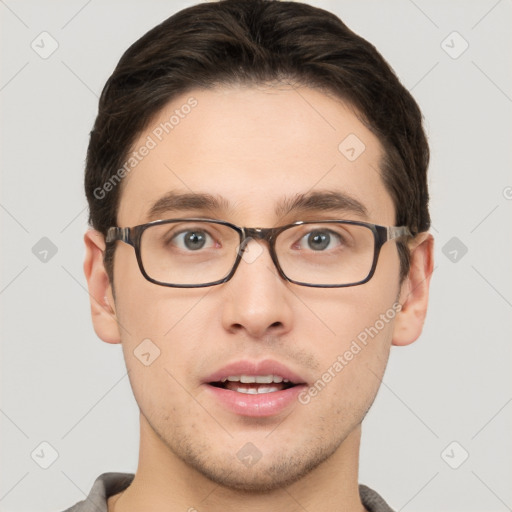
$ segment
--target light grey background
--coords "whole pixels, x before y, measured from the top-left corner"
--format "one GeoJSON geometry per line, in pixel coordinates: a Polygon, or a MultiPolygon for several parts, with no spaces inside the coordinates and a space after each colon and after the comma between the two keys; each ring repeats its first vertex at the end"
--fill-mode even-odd
{"type": "MultiPolygon", "coordinates": [[[[432,217],[436,259],[427,324],[420,340],[408,348],[393,348],[382,388],[364,426],[359,479],[379,491],[399,511],[512,511],[512,402],[511,373],[512,249],[511,234],[512,204],[511,145],[512,76],[511,0],[447,1],[438,0],[348,1],[316,1],[310,3],[335,12],[355,31],[374,43],[417,99],[426,117],[432,152],[430,175],[432,217]],[[470,457],[456,470],[463,458],[466,450],[470,457]]],[[[176,11],[195,2],[187,1],[118,2],[110,0],[35,1],[0,0],[2,58],[0,84],[2,142],[0,216],[2,231],[0,293],[2,324],[1,460],[0,511],[61,511],[86,496],[95,478],[103,471],[135,471],[138,453],[138,413],[127,378],[120,345],[106,345],[95,336],[90,320],[88,296],[82,269],[84,253],[82,237],[87,227],[86,204],[82,189],[84,157],[100,91],[123,51],[145,32],[176,11]],[[44,59],[32,49],[31,42],[48,52],[52,40],[39,35],[45,30],[59,43],[56,52],[44,59]],[[48,237],[58,250],[43,263],[39,240],[48,237]],[[39,465],[51,462],[51,448],[40,443],[48,442],[59,456],[47,470],[39,465]]]]}

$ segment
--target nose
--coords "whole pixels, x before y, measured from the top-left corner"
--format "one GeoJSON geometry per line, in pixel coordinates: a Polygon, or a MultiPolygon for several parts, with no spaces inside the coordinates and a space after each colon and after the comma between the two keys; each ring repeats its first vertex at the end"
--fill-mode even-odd
{"type": "Polygon", "coordinates": [[[280,276],[270,255],[268,243],[260,240],[250,239],[245,248],[243,256],[237,269],[231,280],[223,284],[225,294],[222,315],[223,327],[230,332],[235,333],[243,331],[252,338],[260,338],[271,335],[276,336],[286,334],[292,327],[292,309],[290,304],[291,294],[289,288],[290,284],[280,276]]]}

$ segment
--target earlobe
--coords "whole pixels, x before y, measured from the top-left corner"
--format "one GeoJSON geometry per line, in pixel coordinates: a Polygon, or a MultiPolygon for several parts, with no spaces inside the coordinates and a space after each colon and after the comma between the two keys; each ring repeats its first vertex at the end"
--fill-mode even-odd
{"type": "Polygon", "coordinates": [[[402,346],[413,343],[421,334],[427,311],[430,281],[433,270],[433,257],[434,239],[430,233],[426,232],[418,234],[410,245],[411,256],[409,273],[402,284],[399,301],[402,306],[400,311],[396,317],[392,341],[393,345],[402,346]]]}
{"type": "Polygon", "coordinates": [[[90,229],[84,234],[84,240],[86,248],[86,254],[84,262],[84,273],[87,280],[89,292],[91,312],[94,329],[99,338],[108,343],[120,343],[121,340],[116,315],[112,289],[103,261],[103,255],[105,248],[104,236],[96,230],[90,229]]]}

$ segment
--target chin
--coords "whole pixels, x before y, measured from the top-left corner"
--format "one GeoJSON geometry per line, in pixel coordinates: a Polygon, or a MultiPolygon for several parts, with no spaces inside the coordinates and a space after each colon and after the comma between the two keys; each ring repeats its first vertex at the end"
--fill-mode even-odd
{"type": "Polygon", "coordinates": [[[223,468],[222,466],[206,467],[196,467],[195,469],[200,472],[211,481],[224,488],[245,493],[253,493],[257,494],[266,493],[291,485],[299,480],[321,462],[316,464],[297,466],[290,462],[285,468],[281,463],[279,469],[270,467],[261,467],[257,469],[254,467],[245,468],[240,462],[242,468],[234,466],[223,468]]]}
{"type": "Polygon", "coordinates": [[[197,449],[180,454],[180,459],[205,477],[223,488],[244,493],[253,493],[257,494],[266,493],[289,486],[300,480],[330,457],[338,448],[340,441],[327,445],[320,445],[316,447],[287,447],[279,449],[279,453],[270,453],[262,455],[261,459],[249,466],[225,453],[216,455],[211,453],[199,455],[197,449]]]}

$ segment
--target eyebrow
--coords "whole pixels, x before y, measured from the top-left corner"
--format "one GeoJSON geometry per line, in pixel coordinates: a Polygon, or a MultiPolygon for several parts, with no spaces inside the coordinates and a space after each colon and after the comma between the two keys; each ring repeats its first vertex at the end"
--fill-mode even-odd
{"type": "MultiPolygon", "coordinates": [[[[342,192],[328,190],[326,191],[316,191],[284,198],[276,204],[274,211],[277,217],[282,217],[292,214],[329,212],[334,213],[353,213],[367,219],[368,215],[367,208],[358,200],[342,192]]],[[[182,193],[173,191],[166,194],[155,202],[151,207],[148,213],[148,219],[157,219],[168,213],[184,211],[194,211],[206,213],[213,216],[232,214],[237,210],[225,197],[206,193],[182,193]]]]}

